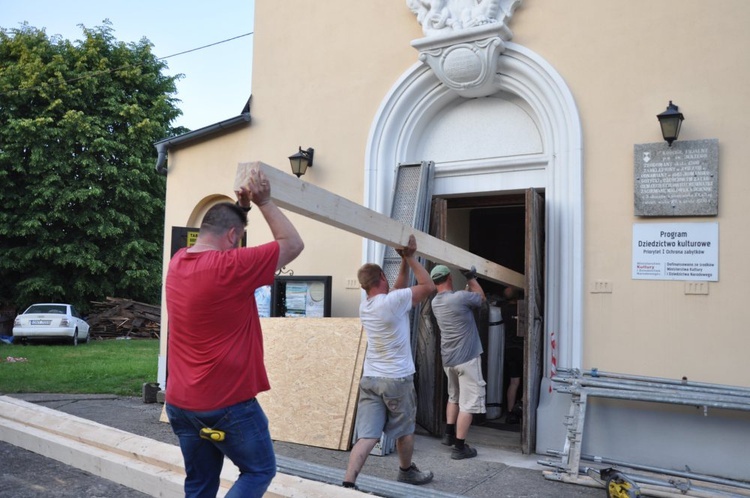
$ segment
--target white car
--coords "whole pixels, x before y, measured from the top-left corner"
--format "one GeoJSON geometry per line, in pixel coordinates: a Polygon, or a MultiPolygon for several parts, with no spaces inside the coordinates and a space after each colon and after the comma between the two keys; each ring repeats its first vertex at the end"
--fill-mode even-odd
{"type": "Polygon", "coordinates": [[[14,342],[20,341],[22,343],[32,340],[49,340],[62,339],[76,346],[79,342],[88,343],[90,339],[89,326],[72,305],[57,303],[41,303],[32,305],[16,317],[12,331],[14,342]]]}

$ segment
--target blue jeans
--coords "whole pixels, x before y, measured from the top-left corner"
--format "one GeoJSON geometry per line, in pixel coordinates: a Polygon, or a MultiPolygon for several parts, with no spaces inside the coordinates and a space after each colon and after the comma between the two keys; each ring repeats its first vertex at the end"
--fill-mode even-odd
{"type": "Polygon", "coordinates": [[[268,427],[268,420],[259,403],[253,399],[224,408],[205,412],[189,411],[167,404],[166,411],[173,431],[178,437],[185,464],[186,476],[184,488],[186,498],[215,498],[220,485],[220,477],[225,455],[239,468],[240,473],[239,477],[225,497],[236,498],[262,497],[269,486],[276,472],[276,462],[273,446],[268,427]],[[225,432],[225,441],[217,442],[204,439],[199,436],[199,431],[205,427],[225,432]]]}

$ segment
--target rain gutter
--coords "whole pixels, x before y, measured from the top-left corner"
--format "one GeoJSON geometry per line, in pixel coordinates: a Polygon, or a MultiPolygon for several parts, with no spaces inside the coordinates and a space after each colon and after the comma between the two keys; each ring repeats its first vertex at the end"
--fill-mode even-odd
{"type": "Polygon", "coordinates": [[[156,172],[165,176],[168,170],[166,165],[168,152],[169,148],[204,139],[209,136],[249,123],[251,119],[249,112],[244,112],[237,116],[175,137],[171,137],[154,143],[158,155],[155,167],[156,172]]]}

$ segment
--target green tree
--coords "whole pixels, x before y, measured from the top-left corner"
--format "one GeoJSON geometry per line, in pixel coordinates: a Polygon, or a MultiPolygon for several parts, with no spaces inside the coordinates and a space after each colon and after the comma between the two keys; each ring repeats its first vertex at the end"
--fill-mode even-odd
{"type": "Polygon", "coordinates": [[[15,303],[19,308],[38,301],[67,301],[87,310],[91,301],[115,295],[152,303],[159,303],[161,280],[165,178],[155,173],[156,152],[152,143],[179,132],[169,124],[182,113],[176,106],[176,77],[162,74],[167,65],[151,52],[152,44],[145,38],[129,45],[115,40],[108,20],[94,30],[81,26],[84,38],[73,43],[58,36],[48,37],[45,31],[24,24],[18,29],[0,28],[0,300],[15,303]]]}

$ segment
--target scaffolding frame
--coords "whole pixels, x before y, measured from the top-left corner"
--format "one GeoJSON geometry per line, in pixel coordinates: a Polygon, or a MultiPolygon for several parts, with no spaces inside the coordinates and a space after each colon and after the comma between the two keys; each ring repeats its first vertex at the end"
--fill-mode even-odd
{"type": "Polygon", "coordinates": [[[571,395],[571,404],[565,423],[567,429],[564,447],[561,452],[549,450],[548,454],[558,456],[559,460],[541,460],[537,463],[556,469],[543,472],[546,479],[590,486],[600,486],[604,484],[599,475],[599,469],[581,466],[582,460],[598,465],[606,465],[681,478],[685,480],[659,479],[651,475],[628,473],[628,476],[652,496],[750,496],[750,482],[741,481],[687,471],[683,472],[582,454],[582,443],[586,419],[586,407],[591,397],[697,406],[703,407],[705,415],[710,408],[750,411],[750,389],[741,387],[688,381],[685,377],[679,380],[604,372],[593,369],[585,372],[575,369],[558,369],[552,380],[555,392],[571,395]],[[697,485],[692,481],[699,481],[705,485],[697,485]]]}

